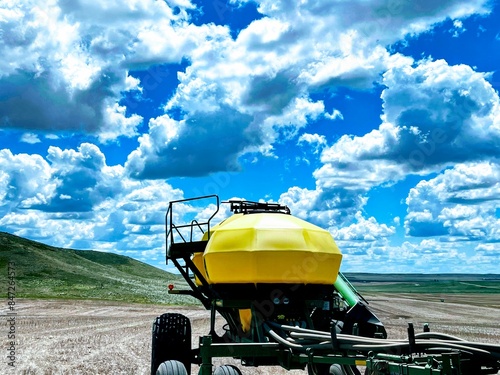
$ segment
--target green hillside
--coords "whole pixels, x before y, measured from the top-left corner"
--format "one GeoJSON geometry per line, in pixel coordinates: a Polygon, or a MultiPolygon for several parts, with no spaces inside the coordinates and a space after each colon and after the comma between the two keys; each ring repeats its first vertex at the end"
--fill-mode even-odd
{"type": "Polygon", "coordinates": [[[16,298],[52,298],[75,299],[96,299],[148,303],[162,303],[177,304],[192,303],[194,299],[184,296],[167,295],[167,285],[172,282],[180,286],[186,284],[180,277],[128,257],[110,253],[86,250],[73,250],[53,247],[12,235],[4,232],[0,232],[0,295],[5,299],[8,289],[8,262],[13,262],[15,274],[16,298]]]}

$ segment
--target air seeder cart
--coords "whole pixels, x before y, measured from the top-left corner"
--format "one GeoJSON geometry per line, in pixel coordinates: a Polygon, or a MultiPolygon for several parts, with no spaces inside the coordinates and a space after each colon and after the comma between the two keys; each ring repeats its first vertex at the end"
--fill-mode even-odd
{"type": "Polygon", "coordinates": [[[153,322],[151,375],[190,375],[192,364],[199,365],[199,375],[241,375],[240,369],[234,365],[212,366],[212,359],[224,357],[239,359],[242,366],[280,366],[286,369],[307,369],[310,374],[357,375],[363,367],[366,374],[430,374],[457,375],[496,374],[500,367],[500,346],[468,342],[447,335],[429,332],[428,328],[417,334],[409,323],[408,340],[389,340],[383,325],[369,308],[367,302],[339,271],[342,255],[329,232],[291,215],[288,207],[279,204],[242,201],[228,201],[233,215],[216,225],[211,224],[220,207],[219,198],[214,195],[170,202],[166,217],[167,261],[174,264],[189,286],[186,291],[170,288],[169,293],[184,294],[197,298],[210,313],[210,326],[206,335],[199,338],[198,346],[192,349],[190,320],[184,315],[166,312],[153,322]],[[205,200],[214,209],[209,218],[201,221],[194,219],[187,223],[180,222],[178,212],[205,200]],[[223,333],[216,331],[216,318],[218,314],[225,322],[223,333]]]}

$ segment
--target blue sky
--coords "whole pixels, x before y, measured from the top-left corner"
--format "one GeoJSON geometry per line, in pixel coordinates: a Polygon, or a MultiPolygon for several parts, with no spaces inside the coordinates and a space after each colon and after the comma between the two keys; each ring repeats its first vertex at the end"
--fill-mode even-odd
{"type": "MultiPolygon", "coordinates": [[[[147,0],[44,1],[2,1],[0,11],[0,230],[56,246],[116,252],[164,268],[164,217],[169,201],[207,194],[218,194],[222,200],[237,198],[287,203],[293,214],[331,231],[344,255],[342,272],[425,272],[498,273],[500,257],[500,7],[498,2],[479,0],[410,1],[402,0],[324,1],[159,1],[147,0]]],[[[194,213],[188,206],[179,215],[194,213]]],[[[202,218],[208,211],[194,212],[202,218]]],[[[225,208],[218,219],[229,214],[225,208]]]]}

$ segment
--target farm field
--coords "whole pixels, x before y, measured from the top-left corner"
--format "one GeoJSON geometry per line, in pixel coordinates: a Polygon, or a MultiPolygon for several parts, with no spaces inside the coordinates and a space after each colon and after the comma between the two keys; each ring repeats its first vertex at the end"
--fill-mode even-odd
{"type": "Polygon", "coordinates": [[[427,299],[431,295],[435,296],[440,295],[444,296],[452,294],[500,294],[500,275],[488,274],[380,274],[348,273],[346,275],[349,281],[363,294],[398,293],[425,294],[427,299]]]}
{"type": "MultiPolygon", "coordinates": [[[[197,337],[208,332],[209,313],[198,306],[181,306],[149,305],[102,301],[80,300],[43,300],[17,299],[16,304],[16,354],[15,369],[8,367],[5,354],[1,356],[0,373],[17,374],[148,374],[150,363],[150,339],[151,323],[156,316],[166,311],[183,313],[191,319],[193,331],[193,344],[198,342],[197,337]]],[[[446,296],[435,294],[378,294],[365,296],[372,308],[386,326],[390,338],[406,338],[407,322],[413,322],[417,330],[425,323],[430,323],[431,330],[448,333],[470,340],[500,344],[500,294],[455,294],[446,296]]],[[[286,374],[281,368],[243,368],[243,374],[286,374]]],[[[2,307],[2,332],[7,332],[7,306],[2,307]]],[[[234,361],[221,359],[214,363],[238,363],[234,361]]],[[[300,371],[291,371],[295,374],[306,372],[300,371]]],[[[198,370],[193,366],[193,374],[198,370]]],[[[6,343],[6,336],[1,341],[6,343]]]]}

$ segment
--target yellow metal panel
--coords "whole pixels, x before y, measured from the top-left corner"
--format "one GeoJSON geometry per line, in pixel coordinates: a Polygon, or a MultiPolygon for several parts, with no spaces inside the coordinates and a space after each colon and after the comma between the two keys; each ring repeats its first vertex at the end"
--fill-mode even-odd
{"type": "MultiPolygon", "coordinates": [[[[192,260],[194,264],[201,273],[204,278],[207,279],[207,276],[204,264],[203,255],[203,253],[195,253],[193,256],[192,260]]],[[[202,284],[198,277],[195,274],[195,281],[196,285],[202,285],[202,284]]]]}
{"type": "Polygon", "coordinates": [[[316,284],[332,284],[336,280],[342,257],[340,252],[329,232],[321,228],[289,215],[277,213],[254,213],[245,215],[237,214],[213,228],[207,247],[203,256],[208,280],[211,284],[224,283],[293,283],[316,284]]]}
{"type": "Polygon", "coordinates": [[[240,309],[239,312],[240,319],[241,325],[243,332],[247,332],[250,330],[252,315],[251,309],[240,309]]]}

